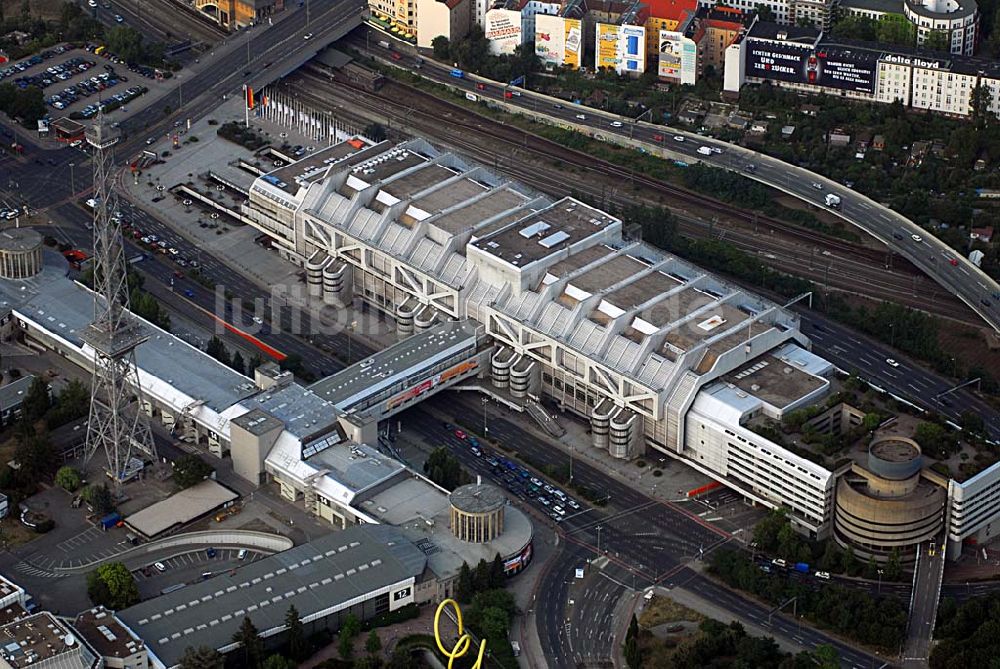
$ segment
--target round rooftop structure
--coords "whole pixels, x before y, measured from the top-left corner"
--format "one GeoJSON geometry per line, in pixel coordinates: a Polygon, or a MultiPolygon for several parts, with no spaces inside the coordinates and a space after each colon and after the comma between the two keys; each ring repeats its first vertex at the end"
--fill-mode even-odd
{"type": "Polygon", "coordinates": [[[461,540],[476,543],[490,542],[503,532],[504,512],[507,501],[505,494],[497,487],[489,484],[475,483],[456,488],[449,496],[451,521],[451,528],[454,536],[461,540]]]}
{"type": "Polygon", "coordinates": [[[43,238],[38,232],[30,228],[10,228],[0,232],[0,277],[7,279],[26,279],[36,275],[42,270],[42,254],[43,238]]]}
{"type": "Polygon", "coordinates": [[[869,446],[868,459],[868,469],[873,473],[886,479],[895,480],[901,480],[908,479],[919,473],[922,468],[922,455],[919,445],[913,440],[897,436],[889,436],[874,440],[869,446]]]}

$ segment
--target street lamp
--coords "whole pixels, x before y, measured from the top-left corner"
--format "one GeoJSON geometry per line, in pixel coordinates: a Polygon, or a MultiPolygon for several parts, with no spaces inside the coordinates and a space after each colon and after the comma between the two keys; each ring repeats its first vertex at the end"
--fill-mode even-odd
{"type": "Polygon", "coordinates": [[[597,550],[599,556],[601,553],[600,543],[601,531],[604,527],[601,525],[596,525],[595,529],[597,533],[597,550]]]}
{"type": "Polygon", "coordinates": [[[357,324],[357,321],[351,321],[347,326],[345,333],[347,340],[348,347],[347,348],[347,365],[350,366],[352,358],[351,351],[351,345],[352,341],[351,332],[353,332],[357,324]]]}
{"type": "Polygon", "coordinates": [[[881,586],[881,580],[883,573],[884,573],[882,569],[878,569],[877,571],[878,579],[878,594],[880,594],[881,586]]]}
{"type": "Polygon", "coordinates": [[[68,164],[70,169],[71,177],[71,189],[72,195],[76,196],[75,195],[75,163],[72,162],[68,164]]]}
{"type": "Polygon", "coordinates": [[[483,434],[485,437],[488,432],[487,419],[487,408],[489,400],[487,396],[482,398],[483,410],[483,434]]]}

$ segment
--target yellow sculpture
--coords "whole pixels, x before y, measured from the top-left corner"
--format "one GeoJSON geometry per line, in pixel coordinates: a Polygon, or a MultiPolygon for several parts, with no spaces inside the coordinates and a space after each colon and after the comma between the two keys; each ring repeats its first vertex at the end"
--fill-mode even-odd
{"type": "MultiPolygon", "coordinates": [[[[469,650],[473,642],[471,636],[464,632],[461,609],[456,601],[451,599],[445,599],[438,605],[434,618],[434,635],[438,648],[443,655],[448,658],[448,669],[452,669],[453,664],[456,659],[464,656],[469,650]],[[446,606],[451,606],[455,613],[458,638],[450,651],[443,645],[439,622],[442,612],[446,606]]],[[[486,647],[486,642],[484,638],[480,642],[477,660],[470,669],[481,669],[483,665],[483,659],[486,647]]]]}

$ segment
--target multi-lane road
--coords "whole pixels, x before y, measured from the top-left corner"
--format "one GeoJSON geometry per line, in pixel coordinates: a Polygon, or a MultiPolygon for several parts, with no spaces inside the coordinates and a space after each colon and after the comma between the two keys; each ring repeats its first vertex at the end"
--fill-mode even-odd
{"type": "MultiPolygon", "coordinates": [[[[836,194],[841,200],[840,208],[829,210],[883,242],[968,305],[994,329],[1000,332],[1000,285],[963,256],[897,212],[837,182],[805,169],[745,148],[685,131],[617,116],[599,110],[559,101],[553,98],[466,74],[462,79],[452,76],[450,67],[425,59],[421,67],[412,71],[425,78],[449,85],[482,99],[500,102],[532,114],[543,114],[562,123],[582,128],[601,138],[614,136],[664,150],[684,162],[696,161],[738,172],[818,207],[825,207],[826,194],[836,194]],[[700,147],[719,149],[706,155],[698,152],[700,147]],[[508,91],[517,93],[512,97],[504,97],[508,91]]],[[[401,67],[408,67],[405,59],[394,64],[401,67]]]]}

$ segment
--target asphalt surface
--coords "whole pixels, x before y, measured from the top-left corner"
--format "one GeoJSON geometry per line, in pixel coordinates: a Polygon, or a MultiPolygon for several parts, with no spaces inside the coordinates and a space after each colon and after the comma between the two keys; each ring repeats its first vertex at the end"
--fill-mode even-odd
{"type": "Polygon", "coordinates": [[[915,591],[912,598],[907,633],[903,650],[903,667],[911,667],[915,668],[925,666],[929,655],[931,639],[937,612],[942,575],[944,556],[943,545],[939,541],[921,544],[918,548],[919,552],[917,568],[914,580],[915,591]]]}
{"type": "MultiPolygon", "coordinates": [[[[837,182],[810,171],[742,147],[677,129],[642,122],[574,104],[553,102],[551,98],[480,78],[454,77],[448,67],[425,58],[420,69],[412,71],[422,77],[458,88],[485,100],[495,100],[575,125],[587,127],[598,134],[617,135],[667,150],[683,162],[701,161],[717,167],[740,172],[746,176],[788,193],[814,206],[824,208],[827,193],[841,197],[840,209],[831,211],[886,244],[968,305],[994,329],[1000,332],[1000,285],[963,256],[908,219],[889,208],[837,182]],[[717,148],[720,152],[707,155],[697,153],[700,147],[717,148]],[[505,99],[504,92],[518,90],[520,95],[505,99]]],[[[412,58],[396,62],[397,67],[412,68],[412,58]]]]}

